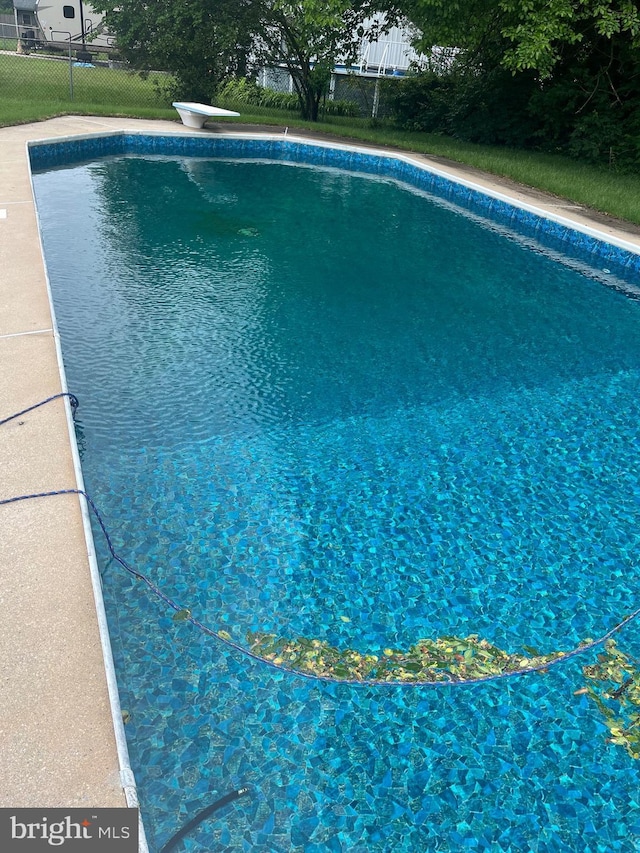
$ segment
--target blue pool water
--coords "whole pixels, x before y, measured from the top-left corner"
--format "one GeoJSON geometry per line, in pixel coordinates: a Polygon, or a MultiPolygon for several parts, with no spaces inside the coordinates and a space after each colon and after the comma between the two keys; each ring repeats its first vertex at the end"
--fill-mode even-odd
{"type": "MultiPolygon", "coordinates": [[[[640,303],[603,284],[602,268],[578,271],[575,263],[424,193],[387,179],[263,161],[122,156],[37,174],[35,186],[69,386],[81,399],[78,432],[87,487],[107,519],[118,551],[210,627],[225,629],[241,642],[249,628],[324,639],[363,651],[408,646],[421,637],[476,633],[513,652],[528,644],[549,652],[600,634],[638,605],[640,303]]],[[[171,618],[171,612],[110,560],[96,536],[123,707],[130,713],[127,734],[151,848],[156,850],[192,815],[233,788],[248,784],[251,793],[202,826],[184,844],[190,851],[389,851],[632,851],[640,848],[637,763],[611,743],[596,709],[582,694],[581,658],[541,675],[479,686],[355,687],[310,682],[251,661],[171,618]]],[[[619,637],[624,650],[640,654],[639,630],[632,624],[619,637]]]]}

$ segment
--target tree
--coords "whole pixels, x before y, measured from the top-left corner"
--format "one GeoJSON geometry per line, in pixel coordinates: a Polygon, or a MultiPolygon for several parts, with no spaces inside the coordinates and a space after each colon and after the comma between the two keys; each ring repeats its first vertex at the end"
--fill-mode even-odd
{"type": "Polygon", "coordinates": [[[640,47],[640,16],[637,4],[628,0],[537,0],[501,0],[500,6],[505,15],[502,33],[512,44],[505,54],[504,65],[515,71],[529,68],[539,70],[543,76],[549,76],[562,58],[566,49],[576,45],[595,44],[602,40],[611,44],[619,39],[625,40],[629,38],[634,48],[640,47]]]}
{"type": "Polygon", "coordinates": [[[349,63],[357,59],[359,46],[363,36],[375,41],[379,34],[393,25],[396,16],[389,8],[386,16],[373,17],[384,5],[382,1],[360,0],[272,0],[255,44],[257,58],[264,64],[284,65],[291,75],[303,117],[316,122],[322,97],[327,93],[332,69],[338,61],[349,63]]]}
{"type": "Polygon", "coordinates": [[[640,11],[637,3],[626,0],[551,0],[545,5],[538,0],[527,9],[525,0],[502,0],[501,5],[510,20],[505,20],[502,32],[510,44],[503,57],[504,65],[518,75],[524,69],[534,69],[539,73],[540,85],[530,104],[530,112],[540,120],[540,137],[577,157],[637,169],[640,165],[640,11]]]}
{"type": "MultiPolygon", "coordinates": [[[[423,33],[419,47],[426,52],[434,45],[454,46],[459,49],[456,72],[468,75],[467,93],[491,78],[499,82],[495,103],[501,103],[501,92],[518,95],[514,106],[529,125],[525,144],[569,153],[593,160],[640,165],[640,51],[640,6],[632,0],[400,0],[404,12],[423,33]]],[[[467,103],[472,114],[474,103],[467,103]]]]}
{"type": "Polygon", "coordinates": [[[229,75],[245,72],[254,31],[258,28],[263,3],[257,0],[129,0],[91,0],[96,11],[104,13],[104,23],[116,36],[118,50],[134,68],[168,71],[175,77],[175,87],[172,96],[210,103],[215,87],[229,75]]]}
{"type": "Polygon", "coordinates": [[[449,45],[458,47],[471,54],[484,52],[488,44],[500,44],[500,63],[513,72],[534,68],[543,77],[549,76],[568,48],[601,38],[612,41],[619,37],[630,40],[634,48],[640,47],[640,15],[638,4],[630,0],[400,0],[403,10],[422,31],[421,46],[449,45]]]}
{"type": "Polygon", "coordinates": [[[317,121],[320,101],[328,89],[331,71],[338,60],[349,62],[355,58],[361,38],[365,33],[372,38],[393,24],[393,14],[367,21],[378,10],[389,4],[389,0],[229,0],[91,0],[96,10],[105,13],[105,24],[115,33],[119,50],[134,67],[170,71],[175,77],[178,85],[174,95],[209,102],[216,88],[229,76],[246,74],[259,64],[285,66],[291,74],[303,117],[317,121]]]}

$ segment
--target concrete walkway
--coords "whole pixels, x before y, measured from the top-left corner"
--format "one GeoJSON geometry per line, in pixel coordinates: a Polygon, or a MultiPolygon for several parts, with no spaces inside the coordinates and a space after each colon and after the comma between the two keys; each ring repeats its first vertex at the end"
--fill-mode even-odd
{"type": "MultiPolygon", "coordinates": [[[[81,503],[75,494],[0,506],[0,807],[124,806],[127,802],[123,788],[128,782],[117,698],[108,695],[109,650],[100,639],[101,604],[90,543],[85,540],[81,503]]],[[[0,129],[0,419],[62,390],[57,343],[54,333],[26,156],[26,141],[124,129],[195,133],[171,122],[82,117],[65,117],[34,124],[0,129]]],[[[65,401],[59,400],[0,427],[0,499],[28,493],[78,487],[65,401]]],[[[438,169],[604,231],[640,248],[640,229],[592,213],[578,206],[439,160],[432,161],[438,169]]],[[[277,133],[278,128],[251,128],[235,125],[228,130],[277,133]]]]}

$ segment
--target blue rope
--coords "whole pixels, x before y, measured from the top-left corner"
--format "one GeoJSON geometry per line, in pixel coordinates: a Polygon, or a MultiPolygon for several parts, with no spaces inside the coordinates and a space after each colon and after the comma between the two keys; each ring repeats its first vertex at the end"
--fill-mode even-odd
{"type": "MultiPolygon", "coordinates": [[[[273,661],[258,654],[207,626],[191,615],[191,609],[177,603],[168,596],[144,574],[131,566],[116,552],[104,520],[93,500],[83,489],[64,489],[17,496],[0,500],[0,506],[33,499],[70,494],[83,496],[92,511],[101,529],[111,556],[124,570],[143,583],[173,611],[187,614],[183,621],[188,622],[208,636],[245,656],[253,659],[274,669],[310,680],[330,683],[366,686],[405,687],[428,686],[458,686],[485,683],[537,672],[543,672],[570,659],[599,647],[640,615],[640,607],[627,616],[598,638],[583,644],[544,663],[503,672],[470,678],[455,678],[452,674],[443,672],[448,678],[428,680],[420,680],[350,679],[305,672],[273,661]]],[[[0,421],[1,425],[58,397],[69,396],[75,413],[79,401],[73,395],[64,393],[55,395],[15,415],[0,421]]]]}
{"type": "Polygon", "coordinates": [[[74,418],[77,409],[79,405],[79,402],[76,396],[69,392],[61,392],[45,399],[31,406],[0,421],[0,427],[10,421],[38,408],[53,400],[64,397],[68,397],[72,410],[72,414],[74,418]]]}

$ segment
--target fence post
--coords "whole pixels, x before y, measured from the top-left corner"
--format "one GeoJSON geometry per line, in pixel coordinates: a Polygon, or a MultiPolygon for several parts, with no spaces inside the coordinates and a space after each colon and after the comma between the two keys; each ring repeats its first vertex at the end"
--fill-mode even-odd
{"type": "Polygon", "coordinates": [[[372,111],[372,118],[377,118],[379,105],[380,93],[380,77],[378,76],[375,81],[375,86],[374,91],[372,111]]]}
{"type": "Polygon", "coordinates": [[[55,31],[50,27],[52,37],[57,34],[58,35],[64,35],[68,36],[69,48],[69,76],[70,96],[70,100],[73,101],[74,99],[73,76],[72,53],[72,41],[71,43],[72,36],[71,32],[65,31],[55,31]]]}

